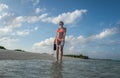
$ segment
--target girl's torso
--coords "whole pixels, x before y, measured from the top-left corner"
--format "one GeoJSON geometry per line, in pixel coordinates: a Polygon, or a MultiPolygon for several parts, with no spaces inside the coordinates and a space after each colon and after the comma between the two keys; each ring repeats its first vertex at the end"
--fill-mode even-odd
{"type": "Polygon", "coordinates": [[[62,40],[66,31],[65,28],[58,28],[57,33],[57,38],[60,42],[62,40]]]}

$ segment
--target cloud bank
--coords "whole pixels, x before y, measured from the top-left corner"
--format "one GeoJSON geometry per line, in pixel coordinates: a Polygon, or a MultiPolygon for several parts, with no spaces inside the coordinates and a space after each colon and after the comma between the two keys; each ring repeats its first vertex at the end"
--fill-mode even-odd
{"type": "MultiPolygon", "coordinates": [[[[63,13],[58,15],[59,16],[51,16],[51,17],[47,15],[49,14],[46,13],[42,14],[39,16],[29,16],[28,18],[29,20],[28,21],[29,23],[34,22],[34,23],[40,21],[45,22],[49,22],[55,24],[57,24],[60,20],[64,21],[65,24],[70,24],[74,23],[77,19],[82,17],[87,11],[86,9],[82,9],[80,10],[76,10],[72,12],[63,13]]],[[[37,9],[36,8],[36,13],[37,13],[40,11],[37,9]],[[38,11],[37,11],[37,10],[38,10],[38,11]]]]}
{"type": "MultiPolygon", "coordinates": [[[[108,37],[110,37],[118,33],[119,31],[118,32],[119,29],[115,27],[113,28],[107,29],[98,34],[89,36],[87,37],[85,37],[81,35],[77,37],[71,36],[66,36],[66,40],[65,43],[66,41],[65,45],[64,54],[70,54],[85,53],[83,52],[84,50],[83,49],[91,47],[91,48],[95,49],[94,48],[93,46],[92,48],[89,44],[93,43],[97,41],[98,43],[96,44],[99,44],[100,41],[108,37]]],[[[34,52],[43,52],[52,54],[53,52],[53,45],[54,37],[53,37],[46,39],[43,41],[38,42],[34,43],[32,48],[34,52]]]]}

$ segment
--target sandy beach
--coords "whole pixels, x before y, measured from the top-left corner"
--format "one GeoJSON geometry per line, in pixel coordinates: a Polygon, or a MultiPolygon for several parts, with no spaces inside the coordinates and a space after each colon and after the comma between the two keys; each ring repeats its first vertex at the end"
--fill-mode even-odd
{"type": "MultiPolygon", "coordinates": [[[[29,60],[34,59],[47,60],[55,60],[55,57],[52,55],[45,53],[40,54],[40,53],[24,52],[20,51],[8,50],[4,50],[0,49],[0,60],[29,60]]],[[[71,57],[67,57],[63,56],[63,60],[67,60],[72,59],[71,57]]]]}
{"type": "Polygon", "coordinates": [[[55,58],[51,55],[44,53],[42,54],[38,53],[24,52],[18,51],[8,50],[4,50],[0,49],[0,60],[26,60],[35,59],[39,59],[43,60],[41,59],[46,60],[54,60],[55,58]]]}

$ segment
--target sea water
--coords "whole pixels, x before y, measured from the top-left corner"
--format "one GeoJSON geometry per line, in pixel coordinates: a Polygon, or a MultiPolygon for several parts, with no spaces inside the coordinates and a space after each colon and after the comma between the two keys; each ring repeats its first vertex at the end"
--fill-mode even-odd
{"type": "Polygon", "coordinates": [[[61,63],[57,63],[51,60],[1,60],[0,63],[0,78],[120,78],[120,61],[106,60],[94,60],[90,59],[86,60],[82,59],[73,59],[71,60],[65,60],[61,63]]]}

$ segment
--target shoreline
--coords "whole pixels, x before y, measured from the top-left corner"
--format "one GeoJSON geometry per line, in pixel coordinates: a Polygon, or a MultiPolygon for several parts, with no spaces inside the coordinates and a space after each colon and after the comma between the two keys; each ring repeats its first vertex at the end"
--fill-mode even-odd
{"type": "MultiPolygon", "coordinates": [[[[54,55],[49,54],[45,53],[38,53],[26,52],[18,51],[10,50],[6,50],[0,49],[0,60],[37,60],[35,59],[42,60],[51,60],[55,61],[56,60],[56,56],[55,58],[54,55]]],[[[75,58],[71,57],[63,56],[63,61],[66,60],[68,60],[75,59],[75,58]]],[[[77,59],[78,58],[76,58],[76,59],[77,59]]]]}
{"type": "Polygon", "coordinates": [[[39,53],[25,52],[20,51],[8,50],[4,50],[0,49],[0,60],[29,60],[34,59],[47,60],[54,60],[55,59],[52,55],[45,53],[39,53]]]}

